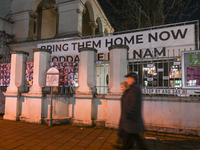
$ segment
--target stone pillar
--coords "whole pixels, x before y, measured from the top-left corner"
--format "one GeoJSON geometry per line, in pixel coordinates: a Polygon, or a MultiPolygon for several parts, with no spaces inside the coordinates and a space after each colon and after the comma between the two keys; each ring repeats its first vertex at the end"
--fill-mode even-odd
{"type": "Polygon", "coordinates": [[[29,11],[25,11],[21,12],[12,14],[13,22],[14,22],[13,27],[14,29],[18,29],[17,30],[13,30],[13,34],[14,34],[16,39],[19,41],[24,41],[28,39],[29,33],[29,24],[30,18],[29,11]]]}
{"type": "Polygon", "coordinates": [[[30,89],[29,93],[22,94],[22,95],[24,98],[25,102],[23,106],[23,109],[24,111],[20,117],[20,120],[25,120],[23,121],[34,123],[38,123],[40,124],[44,122],[44,112],[46,108],[47,105],[48,107],[48,101],[45,101],[43,95],[42,90],[45,85],[46,81],[46,73],[49,68],[50,68],[50,64],[51,50],[36,48],[38,49],[33,49],[34,57],[33,79],[33,84],[30,88],[30,89]]]}
{"type": "Polygon", "coordinates": [[[94,20],[93,22],[89,22],[89,26],[91,27],[91,35],[95,36],[93,35],[95,35],[95,31],[98,27],[98,25],[94,20]]]}
{"type": "Polygon", "coordinates": [[[74,105],[74,118],[72,119],[72,123],[78,124],[80,125],[84,124],[85,125],[92,125],[92,116],[94,116],[93,113],[95,112],[94,108],[92,90],[96,84],[96,78],[95,74],[96,70],[95,71],[96,66],[96,62],[95,64],[97,50],[93,48],[83,48],[79,49],[80,54],[79,71],[79,86],[74,96],[75,100],[74,105]]]}
{"type": "Polygon", "coordinates": [[[34,57],[34,62],[33,79],[33,84],[31,88],[30,89],[29,93],[36,94],[40,94],[41,96],[42,92],[42,89],[45,85],[46,77],[46,72],[50,67],[51,50],[38,48],[37,49],[33,49],[34,57]]]}
{"type": "Polygon", "coordinates": [[[83,48],[79,49],[80,54],[79,71],[79,86],[77,90],[77,93],[92,94],[92,89],[96,84],[96,80],[95,71],[96,65],[95,63],[97,50],[94,48],[83,48]]]}
{"type": "Polygon", "coordinates": [[[70,37],[77,36],[81,36],[82,34],[82,18],[84,6],[81,1],[68,1],[64,2],[59,2],[57,3],[59,16],[59,21],[58,25],[59,25],[58,29],[58,33],[57,33],[56,37],[67,37],[72,36],[70,37]],[[70,16],[71,17],[66,17],[66,16],[70,16]]]}
{"type": "Polygon", "coordinates": [[[118,128],[119,118],[120,120],[121,108],[121,97],[122,93],[120,84],[125,81],[125,79],[124,75],[128,74],[127,73],[127,55],[129,48],[128,46],[124,45],[114,45],[109,47],[110,55],[110,67],[109,90],[108,94],[104,97],[107,99],[107,119],[105,123],[105,126],[111,128],[118,128]]]}
{"type": "Polygon", "coordinates": [[[24,92],[26,91],[25,84],[25,79],[26,63],[29,53],[21,51],[11,51],[11,61],[10,84],[5,94],[5,114],[3,118],[5,119],[12,120],[18,120],[19,118],[20,111],[19,98],[19,94],[24,92]]]}
{"type": "Polygon", "coordinates": [[[110,72],[109,93],[112,94],[121,94],[121,88],[120,84],[125,81],[125,79],[124,75],[128,74],[127,73],[127,56],[129,48],[127,45],[114,45],[109,47],[110,55],[110,72]]]}

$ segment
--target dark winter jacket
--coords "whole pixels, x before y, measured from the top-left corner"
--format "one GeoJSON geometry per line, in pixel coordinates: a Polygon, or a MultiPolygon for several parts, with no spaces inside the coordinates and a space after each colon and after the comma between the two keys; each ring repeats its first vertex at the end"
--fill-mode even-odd
{"type": "Polygon", "coordinates": [[[124,129],[126,132],[131,133],[140,133],[144,131],[144,126],[141,114],[142,100],[142,95],[140,87],[135,83],[131,85],[129,89],[128,88],[122,97],[121,102],[121,113],[120,124],[120,128],[124,129]]]}

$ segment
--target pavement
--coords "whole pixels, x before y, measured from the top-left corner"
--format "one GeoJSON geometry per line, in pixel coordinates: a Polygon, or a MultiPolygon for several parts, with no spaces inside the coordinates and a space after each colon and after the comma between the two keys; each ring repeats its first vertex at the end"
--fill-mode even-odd
{"type": "MultiPolygon", "coordinates": [[[[0,115],[0,150],[70,150],[111,150],[117,139],[117,129],[110,129],[103,127],[95,127],[87,126],[83,127],[77,126],[70,124],[66,124],[49,126],[46,124],[36,124],[28,123],[21,121],[15,121],[3,120],[2,115],[0,115]]],[[[165,133],[151,132],[148,131],[142,134],[143,137],[150,150],[200,150],[200,137],[195,136],[183,135],[178,135],[165,133]]],[[[137,150],[137,147],[134,149],[137,150]]]]}

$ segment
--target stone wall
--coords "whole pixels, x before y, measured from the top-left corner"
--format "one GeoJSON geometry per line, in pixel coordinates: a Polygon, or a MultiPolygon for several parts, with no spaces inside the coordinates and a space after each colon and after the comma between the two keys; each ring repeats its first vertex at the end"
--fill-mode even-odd
{"type": "MultiPolygon", "coordinates": [[[[200,97],[189,97],[185,98],[181,97],[155,97],[145,96],[143,99],[143,109],[142,113],[144,122],[147,130],[154,131],[174,133],[181,134],[191,134],[200,136],[200,97]]],[[[120,96],[114,96],[98,95],[96,98],[84,96],[86,97],[72,98],[74,97],[69,98],[64,95],[53,95],[53,124],[68,123],[73,123],[79,125],[91,125],[104,126],[110,128],[116,128],[117,130],[121,111],[121,107],[120,96]]],[[[42,123],[48,123],[49,118],[50,106],[50,95],[46,95],[48,96],[43,97],[43,107],[42,116],[43,120],[42,123]]],[[[29,100],[27,98],[23,98],[20,103],[21,105],[22,111],[20,115],[22,120],[30,122],[27,116],[27,104],[29,100]]]]}

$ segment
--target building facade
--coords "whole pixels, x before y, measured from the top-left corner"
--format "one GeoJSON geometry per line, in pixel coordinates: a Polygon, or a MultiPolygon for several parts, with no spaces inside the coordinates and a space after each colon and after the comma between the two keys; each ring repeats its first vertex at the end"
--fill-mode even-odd
{"type": "Polygon", "coordinates": [[[8,44],[11,50],[22,50],[30,53],[30,57],[33,57],[31,50],[37,46],[37,44],[42,43],[47,40],[53,42],[51,41],[63,40],[63,38],[80,38],[84,36],[89,36],[93,35],[103,36],[114,32],[114,30],[107,19],[100,6],[96,0],[32,0],[18,0],[16,1],[1,1],[2,5],[1,13],[1,31],[3,31],[7,34],[13,36],[13,42],[8,44]]]}
{"type": "MultiPolygon", "coordinates": [[[[55,65],[59,70],[62,77],[59,81],[62,88],[55,89],[53,101],[53,123],[75,123],[81,125],[96,125],[117,128],[120,115],[120,98],[121,96],[120,83],[125,80],[124,75],[129,71],[133,71],[137,72],[140,78],[139,83],[141,85],[144,95],[144,109],[143,113],[146,126],[148,130],[200,135],[199,108],[200,103],[199,96],[190,90],[193,93],[188,93],[181,89],[181,66],[181,52],[199,49],[199,39],[195,36],[197,24],[187,25],[184,23],[177,25],[151,28],[131,33],[110,36],[114,31],[96,0],[20,0],[16,1],[8,1],[4,4],[7,11],[2,11],[1,15],[2,33],[6,33],[10,38],[10,42],[5,43],[11,51],[11,62],[10,66],[2,66],[2,72],[6,68],[10,68],[10,83],[5,94],[5,108],[4,119],[13,120],[22,120],[34,123],[47,123],[50,119],[51,113],[49,88],[46,85],[46,72],[49,68],[55,54],[61,52],[55,56],[55,65]],[[76,55],[75,51],[79,54],[78,65],[74,62],[65,60],[69,57],[63,57],[62,52],[76,55]],[[71,83],[72,78],[78,78],[78,88],[68,88],[71,83]],[[73,90],[77,91],[73,96],[67,94],[66,90],[73,90]],[[79,47],[75,49],[69,47],[70,46],[79,47]],[[64,90],[65,92],[59,93],[59,90],[64,90]],[[104,52],[110,53],[104,56],[104,52]],[[33,82],[29,83],[30,77],[33,82]]],[[[194,85],[189,83],[189,87],[194,85]]],[[[194,55],[195,60],[199,61],[194,55]]]]}

